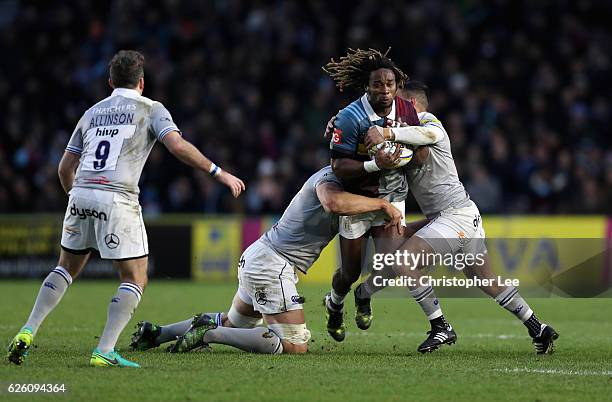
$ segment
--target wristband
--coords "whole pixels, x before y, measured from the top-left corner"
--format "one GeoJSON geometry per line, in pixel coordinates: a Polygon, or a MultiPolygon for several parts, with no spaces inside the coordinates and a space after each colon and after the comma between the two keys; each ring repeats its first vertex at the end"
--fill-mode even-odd
{"type": "Polygon", "coordinates": [[[382,170],[377,166],[375,160],[370,160],[372,161],[367,161],[363,163],[364,170],[369,173],[370,173],[382,170]]]}
{"type": "Polygon", "coordinates": [[[215,163],[211,162],[211,165],[209,170],[209,174],[214,177],[215,177],[221,174],[222,170],[219,166],[218,167],[215,163]]]}
{"type": "Polygon", "coordinates": [[[391,141],[395,140],[395,136],[393,131],[392,128],[383,128],[383,138],[386,140],[391,140],[391,141]]]}

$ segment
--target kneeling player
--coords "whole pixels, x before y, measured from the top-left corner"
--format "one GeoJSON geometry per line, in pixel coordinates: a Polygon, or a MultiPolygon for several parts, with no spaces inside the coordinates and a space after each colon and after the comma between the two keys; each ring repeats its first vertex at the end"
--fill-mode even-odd
{"type": "Polygon", "coordinates": [[[302,304],[304,299],[297,292],[297,269],[305,274],[324,248],[338,232],[338,215],[351,215],[381,210],[390,218],[387,227],[395,226],[400,230],[402,213],[386,200],[361,196],[343,191],[340,183],[329,166],[311,176],[291,202],[279,221],[242,254],[238,268],[239,287],[228,313],[206,313],[184,321],[161,327],[149,322],[140,322],[131,344],[134,349],[144,350],[179,338],[168,350],[172,352],[185,352],[214,343],[226,344],[246,351],[271,354],[288,353],[306,353],[310,333],[306,326],[302,304]],[[267,327],[259,327],[264,321],[267,327]]]}

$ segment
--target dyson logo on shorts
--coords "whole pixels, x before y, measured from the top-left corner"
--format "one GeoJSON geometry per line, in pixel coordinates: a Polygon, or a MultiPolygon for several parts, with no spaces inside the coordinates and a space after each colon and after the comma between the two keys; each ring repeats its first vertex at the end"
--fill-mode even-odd
{"type": "Polygon", "coordinates": [[[81,219],[86,219],[87,217],[91,217],[106,221],[107,221],[107,214],[104,212],[99,212],[94,209],[79,209],[74,203],[70,210],[70,215],[77,216],[81,219]]]}

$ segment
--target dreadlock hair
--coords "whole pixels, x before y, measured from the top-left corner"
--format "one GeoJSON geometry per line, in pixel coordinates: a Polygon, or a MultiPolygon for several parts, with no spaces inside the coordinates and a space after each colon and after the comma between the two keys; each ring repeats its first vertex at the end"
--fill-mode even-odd
{"type": "Polygon", "coordinates": [[[349,48],[346,56],[342,56],[337,63],[333,58],[322,68],[336,83],[336,85],[341,91],[346,88],[353,88],[358,90],[362,90],[368,85],[370,73],[381,68],[393,70],[398,88],[403,87],[404,82],[410,78],[400,69],[396,65],[387,55],[391,48],[388,48],[384,54],[377,50],[371,48],[367,50],[349,48]]]}

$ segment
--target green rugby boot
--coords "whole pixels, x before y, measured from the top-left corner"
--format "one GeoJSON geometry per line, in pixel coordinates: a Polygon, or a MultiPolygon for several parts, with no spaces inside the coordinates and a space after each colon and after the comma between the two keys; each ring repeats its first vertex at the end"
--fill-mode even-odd
{"type": "Polygon", "coordinates": [[[355,308],[356,308],[355,315],[355,321],[358,328],[362,330],[367,330],[371,325],[372,320],[373,316],[371,308],[371,298],[358,298],[358,289],[362,286],[361,284],[354,290],[355,308]]]}
{"type": "Polygon", "coordinates": [[[336,306],[340,309],[332,309],[330,305],[334,303],[331,300],[331,294],[327,293],[323,301],[325,307],[325,311],[327,324],[326,323],[327,330],[329,334],[332,338],[338,342],[342,342],[345,338],[346,334],[346,330],[343,315],[343,311],[340,306],[336,306]]]}
{"type": "Polygon", "coordinates": [[[17,365],[21,365],[27,356],[28,356],[29,350],[32,345],[33,341],[33,337],[32,330],[27,327],[23,327],[18,334],[17,333],[7,348],[8,353],[7,357],[9,361],[17,365]]]}
{"type": "Polygon", "coordinates": [[[171,353],[183,353],[196,350],[209,348],[209,345],[203,339],[206,332],[213,329],[218,328],[215,319],[205,314],[199,314],[194,317],[191,327],[186,333],[178,338],[176,342],[168,347],[167,351],[171,353]]]}
{"type": "Polygon", "coordinates": [[[156,340],[161,332],[161,327],[153,323],[146,321],[141,321],[136,325],[136,330],[133,334],[130,345],[131,349],[134,350],[142,351],[157,347],[160,345],[156,340]]]}
{"type": "Polygon", "coordinates": [[[113,350],[107,353],[102,353],[96,348],[93,352],[90,359],[90,365],[97,367],[123,367],[140,368],[140,365],[134,362],[132,362],[120,356],[117,352],[113,350]]]}

